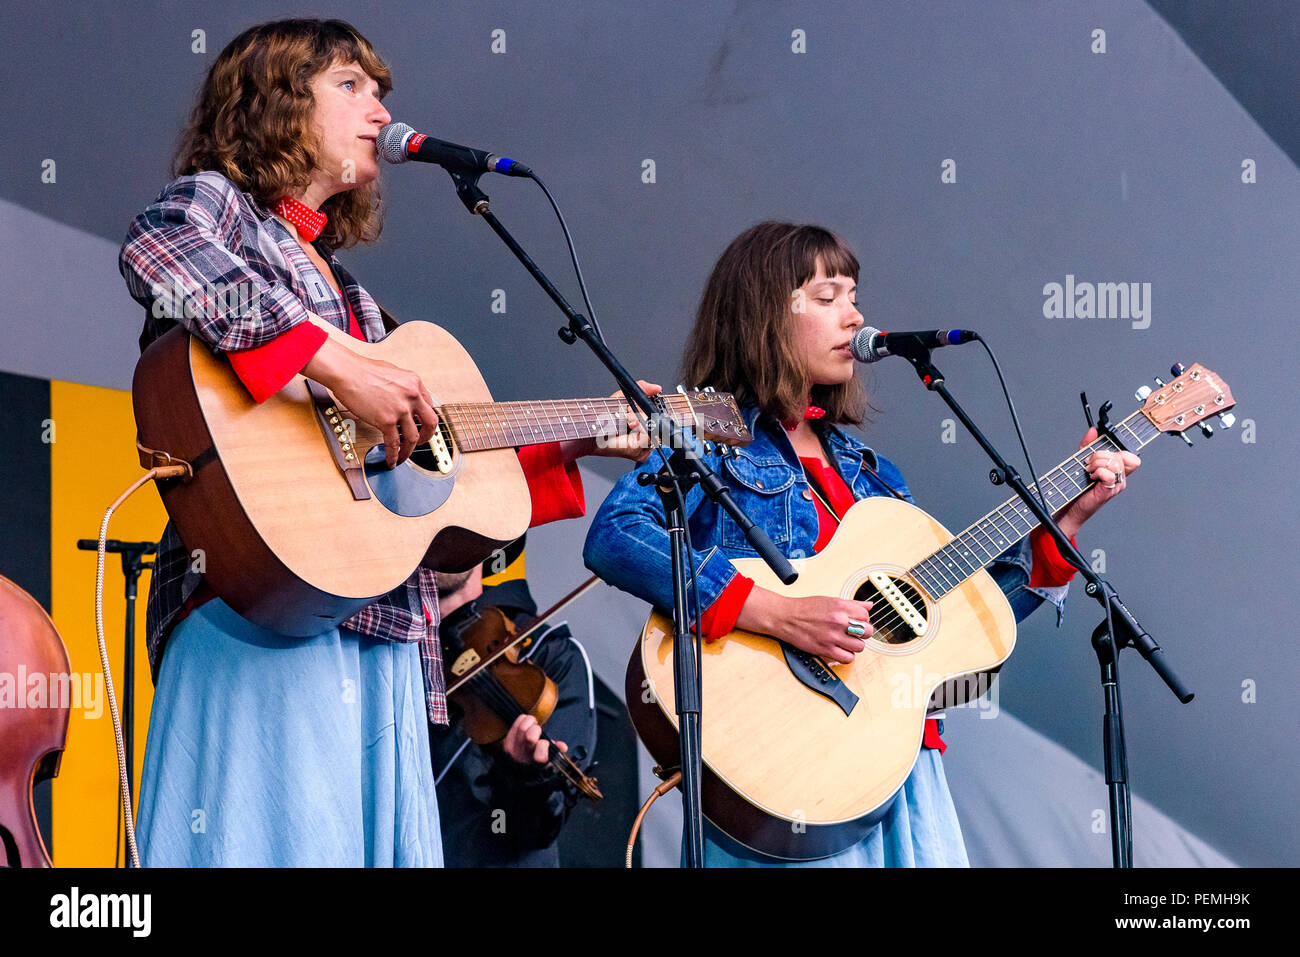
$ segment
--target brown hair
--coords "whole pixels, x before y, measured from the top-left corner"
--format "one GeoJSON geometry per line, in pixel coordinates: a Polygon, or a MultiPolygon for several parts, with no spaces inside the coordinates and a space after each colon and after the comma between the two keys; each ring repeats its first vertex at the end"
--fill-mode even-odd
{"type": "Polygon", "coordinates": [[[827,422],[860,425],[868,410],[866,391],[857,376],[840,385],[812,385],[794,342],[793,293],[816,274],[819,259],[827,276],[858,278],[859,262],[842,239],[822,227],[768,221],[753,226],[734,239],[717,262],[709,278],[683,355],[682,378],[689,386],[708,386],[734,394],[742,405],[756,404],[766,413],[783,420],[802,418],[807,402],[825,408],[827,422]]]}
{"type": "MultiPolygon", "coordinates": [[[[188,175],[207,170],[219,172],[268,207],[289,192],[308,186],[320,144],[312,126],[313,101],[310,80],[334,64],[355,61],[379,85],[381,97],[392,89],[391,72],[368,41],[342,20],[290,19],[261,24],[245,30],[225,47],[211,67],[179,144],[173,166],[174,175],[188,175]]],[[[331,196],[320,208],[330,218],[321,236],[331,249],[377,239],[382,226],[377,182],[331,196]]]]}

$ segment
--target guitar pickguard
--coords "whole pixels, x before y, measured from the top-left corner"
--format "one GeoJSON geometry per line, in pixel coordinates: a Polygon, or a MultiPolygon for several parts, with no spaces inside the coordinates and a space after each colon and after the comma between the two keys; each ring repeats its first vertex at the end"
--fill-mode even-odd
{"type": "Polygon", "coordinates": [[[373,495],[388,510],[400,516],[416,517],[432,513],[444,504],[451,495],[455,484],[455,474],[440,477],[437,472],[417,467],[413,458],[390,470],[385,461],[385,447],[382,443],[375,446],[366,454],[363,465],[366,478],[373,495]]]}

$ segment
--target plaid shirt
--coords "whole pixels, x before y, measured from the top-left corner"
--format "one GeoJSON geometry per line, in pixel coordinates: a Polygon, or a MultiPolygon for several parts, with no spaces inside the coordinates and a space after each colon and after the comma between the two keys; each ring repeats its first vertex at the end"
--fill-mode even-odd
{"type": "MultiPolygon", "coordinates": [[[[309,311],[346,332],[349,303],[367,341],[378,341],[387,333],[379,307],[321,242],[314,247],[336,272],[346,304],[314,267],[291,232],[268,209],[216,172],[205,172],[176,179],[131,223],[118,262],[132,297],[146,308],[145,328],[140,338],[141,350],[179,322],[219,353],[260,347],[305,320],[309,311]],[[191,317],[183,307],[188,298],[197,305],[191,317]]],[[[441,650],[437,632],[437,596],[434,572],[421,567],[404,583],[346,620],[342,626],[363,635],[396,642],[419,642],[429,720],[440,725],[448,722],[441,650]]],[[[163,533],[153,571],[146,614],[146,638],[151,668],[155,681],[166,637],[203,579],[170,521],[163,533]]]]}

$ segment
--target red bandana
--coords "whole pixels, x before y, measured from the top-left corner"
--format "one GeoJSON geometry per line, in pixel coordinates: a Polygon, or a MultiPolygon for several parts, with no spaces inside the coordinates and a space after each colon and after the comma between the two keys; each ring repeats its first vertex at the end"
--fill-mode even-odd
{"type": "Polygon", "coordinates": [[[327,221],[327,215],[312,209],[299,201],[287,196],[277,201],[274,207],[276,213],[293,223],[302,237],[309,242],[313,241],[319,236],[327,221]]]}
{"type": "MultiPolygon", "coordinates": [[[[826,411],[819,407],[809,405],[806,409],[803,418],[805,420],[814,420],[822,418],[826,415],[826,411]]],[[[799,421],[783,421],[782,424],[787,431],[794,431],[799,426],[799,421]]]]}

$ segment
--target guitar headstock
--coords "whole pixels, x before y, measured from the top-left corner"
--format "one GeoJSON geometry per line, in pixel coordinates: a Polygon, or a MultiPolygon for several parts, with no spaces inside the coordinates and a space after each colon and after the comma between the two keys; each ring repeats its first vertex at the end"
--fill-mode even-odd
{"type": "Polygon", "coordinates": [[[680,387],[676,393],[665,392],[661,398],[668,409],[680,423],[693,429],[701,439],[724,446],[747,446],[753,441],[753,437],[746,425],[734,397],[729,393],[716,392],[711,388],[688,390],[680,387]]]}
{"type": "MultiPolygon", "coordinates": [[[[1158,387],[1154,392],[1144,386],[1137,394],[1144,401],[1141,413],[1162,432],[1180,434],[1198,423],[1208,434],[1209,426],[1202,422],[1211,416],[1225,414],[1236,404],[1228,387],[1214,372],[1195,362],[1190,368],[1175,366],[1173,371],[1180,371],[1176,378],[1166,384],[1157,379],[1158,387]]],[[[1227,416],[1220,420],[1225,427],[1232,425],[1232,416],[1227,416]]]]}

